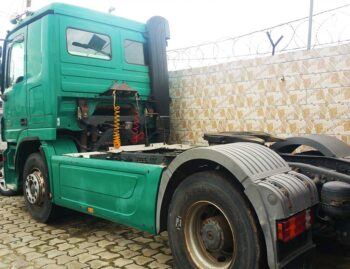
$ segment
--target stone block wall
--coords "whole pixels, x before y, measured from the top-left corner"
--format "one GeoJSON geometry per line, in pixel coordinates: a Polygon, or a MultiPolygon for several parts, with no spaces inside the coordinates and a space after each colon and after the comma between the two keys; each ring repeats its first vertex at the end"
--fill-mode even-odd
{"type": "Polygon", "coordinates": [[[171,111],[171,138],[172,142],[195,144],[206,144],[202,137],[205,132],[231,131],[263,131],[282,137],[306,134],[326,134],[335,136],[350,144],[350,44],[343,45],[316,49],[308,51],[296,51],[273,56],[242,60],[205,67],[169,72],[170,81],[171,111]]]}

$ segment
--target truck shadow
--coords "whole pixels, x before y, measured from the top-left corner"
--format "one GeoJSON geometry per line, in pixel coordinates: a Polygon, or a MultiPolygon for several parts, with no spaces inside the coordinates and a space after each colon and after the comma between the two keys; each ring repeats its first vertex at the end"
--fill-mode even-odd
{"type": "Polygon", "coordinates": [[[329,240],[322,239],[318,239],[316,242],[317,247],[316,256],[316,268],[321,269],[350,269],[350,246],[343,246],[336,242],[329,240]]]}

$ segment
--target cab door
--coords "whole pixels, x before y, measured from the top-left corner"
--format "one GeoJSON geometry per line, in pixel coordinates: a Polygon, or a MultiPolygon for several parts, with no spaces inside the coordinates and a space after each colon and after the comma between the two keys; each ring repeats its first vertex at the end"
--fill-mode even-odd
{"type": "Polygon", "coordinates": [[[17,142],[18,137],[23,130],[27,128],[27,105],[26,82],[26,32],[27,27],[23,27],[9,36],[7,40],[6,61],[4,91],[4,115],[5,139],[9,142],[17,142]]]}

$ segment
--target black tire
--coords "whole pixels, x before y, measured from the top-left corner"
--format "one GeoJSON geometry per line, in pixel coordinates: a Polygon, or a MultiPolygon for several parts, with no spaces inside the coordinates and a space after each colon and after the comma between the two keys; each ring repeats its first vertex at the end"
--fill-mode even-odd
{"type": "Polygon", "coordinates": [[[48,171],[47,166],[44,159],[40,153],[32,153],[27,159],[24,166],[23,175],[23,191],[25,203],[29,213],[34,219],[40,222],[45,223],[49,222],[55,218],[56,212],[56,206],[52,202],[50,198],[50,187],[49,182],[48,171]],[[34,195],[31,186],[35,185],[35,180],[32,179],[40,180],[40,187],[38,188],[40,191],[36,193],[38,195],[34,195]],[[33,198],[37,197],[37,199],[33,198]]]}
{"type": "Polygon", "coordinates": [[[1,167],[0,172],[0,195],[5,196],[13,196],[17,194],[18,193],[7,188],[6,184],[4,180],[4,174],[3,167],[1,167]]]}
{"type": "Polygon", "coordinates": [[[180,184],[173,195],[168,216],[168,231],[170,244],[175,261],[178,267],[182,269],[198,268],[203,269],[212,268],[230,268],[249,269],[262,268],[262,260],[261,233],[252,211],[240,192],[222,175],[218,173],[210,171],[200,172],[191,175],[180,184]]]}

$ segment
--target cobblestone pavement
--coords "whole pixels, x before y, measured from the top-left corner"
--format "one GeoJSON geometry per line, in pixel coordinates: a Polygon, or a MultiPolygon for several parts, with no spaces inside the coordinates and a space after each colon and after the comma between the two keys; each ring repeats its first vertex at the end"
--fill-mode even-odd
{"type": "Polygon", "coordinates": [[[49,225],[39,223],[30,218],[25,208],[22,196],[6,197],[0,196],[0,268],[51,268],[55,269],[66,268],[76,269],[81,268],[117,268],[130,269],[153,268],[172,268],[172,258],[166,235],[154,236],[137,230],[82,214],[74,212],[69,212],[53,224],[49,225]]]}
{"type": "MultiPolygon", "coordinates": [[[[49,225],[39,223],[31,219],[27,213],[24,206],[23,197],[19,196],[11,197],[0,197],[0,268],[51,268],[55,269],[66,268],[115,268],[130,269],[153,268],[173,268],[173,262],[166,234],[155,236],[130,228],[86,215],[70,211],[53,224],[49,225]]],[[[350,250],[329,246],[319,250],[316,257],[319,269],[350,269],[350,250]]]]}

